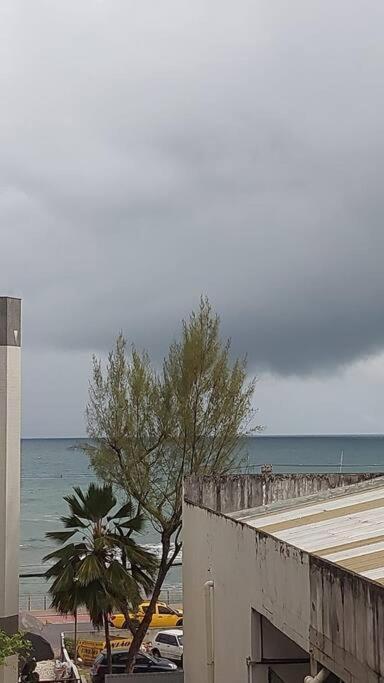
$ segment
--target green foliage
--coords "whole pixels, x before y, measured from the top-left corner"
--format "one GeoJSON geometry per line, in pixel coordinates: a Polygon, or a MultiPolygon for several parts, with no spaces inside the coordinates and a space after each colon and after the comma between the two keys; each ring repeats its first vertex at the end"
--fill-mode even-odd
{"type": "Polygon", "coordinates": [[[24,658],[27,657],[32,647],[30,641],[20,632],[10,635],[6,634],[4,631],[0,630],[0,666],[5,663],[6,658],[16,654],[24,658]]]}
{"type": "Polygon", "coordinates": [[[44,561],[55,560],[54,564],[46,571],[46,578],[53,580],[50,589],[52,600],[52,606],[62,613],[74,613],[80,605],[85,605],[95,626],[101,626],[103,622],[103,613],[112,611],[123,600],[127,600],[134,607],[140,602],[140,586],[144,583],[145,587],[152,584],[152,575],[156,567],[155,557],[137,544],[130,534],[142,531],[144,520],[140,514],[128,519],[126,515],[132,512],[132,507],[129,503],[114,512],[117,502],[110,485],[98,486],[92,482],[84,493],[79,487],[74,487],[74,493],[65,497],[71,515],[60,518],[67,531],[49,532],[45,536],[63,545],[45,557],[44,561]],[[132,564],[135,571],[138,566],[143,577],[143,581],[132,573],[132,564]]]}
{"type": "MultiPolygon", "coordinates": [[[[255,382],[247,382],[246,359],[230,360],[230,342],[222,343],[220,336],[220,321],[207,299],[201,299],[199,309],[183,322],[180,339],[173,341],[159,373],[153,368],[148,355],[133,348],[128,352],[125,339],[120,335],[104,369],[100,361],[93,358],[93,380],[90,386],[87,414],[87,427],[91,443],[81,447],[88,454],[91,464],[99,478],[123,491],[150,520],[161,536],[162,553],[152,601],[139,633],[148,625],[155,600],[167,573],[181,548],[182,500],[183,476],[188,475],[223,475],[239,463],[240,437],[250,429],[253,413],[251,405],[255,382]]],[[[140,635],[135,636],[131,650],[136,648],[140,635]]]]}
{"type": "Polygon", "coordinates": [[[69,507],[69,516],[60,518],[67,531],[49,532],[45,535],[61,546],[44,558],[44,561],[56,560],[45,573],[46,578],[52,581],[49,591],[52,597],[51,605],[60,612],[66,614],[70,613],[75,614],[82,604],[87,608],[93,625],[98,628],[104,625],[106,634],[107,648],[109,643],[108,626],[108,614],[114,610],[128,604],[135,609],[140,601],[140,587],[149,588],[153,583],[152,576],[157,566],[156,558],[137,544],[131,534],[142,531],[144,521],[140,514],[127,519],[133,508],[128,503],[114,512],[117,502],[110,485],[99,486],[92,483],[84,493],[79,487],[74,487],[74,493],[65,497],[69,507]]]}
{"type": "Polygon", "coordinates": [[[220,322],[207,300],[202,298],[198,312],[192,313],[188,321],[183,323],[181,339],[172,343],[160,374],[153,369],[147,354],[140,354],[134,348],[128,355],[125,339],[119,335],[104,372],[100,361],[94,359],[93,376],[87,409],[88,433],[93,443],[84,447],[98,476],[126,492],[149,517],[154,525],[160,532],[170,524],[175,532],[180,520],[183,476],[187,474],[219,475],[228,472],[238,463],[240,438],[249,428],[253,414],[251,403],[255,382],[246,383],[246,359],[230,360],[230,342],[222,344],[219,332],[220,322]]]}
{"type": "Polygon", "coordinates": [[[75,658],[75,643],[74,639],[65,636],[64,640],[64,644],[70,658],[73,659],[75,658]]]}

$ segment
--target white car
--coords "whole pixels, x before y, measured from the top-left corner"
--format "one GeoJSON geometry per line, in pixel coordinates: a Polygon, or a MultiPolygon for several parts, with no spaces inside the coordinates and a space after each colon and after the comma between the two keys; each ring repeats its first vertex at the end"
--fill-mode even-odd
{"type": "Polygon", "coordinates": [[[152,654],[157,657],[166,658],[178,662],[183,666],[183,631],[180,629],[171,629],[158,632],[153,641],[152,654]]]}

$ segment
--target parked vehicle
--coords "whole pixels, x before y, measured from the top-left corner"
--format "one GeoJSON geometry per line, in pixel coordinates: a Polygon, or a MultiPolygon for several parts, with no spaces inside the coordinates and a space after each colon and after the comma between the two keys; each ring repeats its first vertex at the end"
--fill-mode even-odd
{"type": "Polygon", "coordinates": [[[156,657],[165,657],[170,660],[178,662],[183,666],[183,633],[181,629],[172,629],[170,630],[160,631],[155,637],[153,641],[152,654],[156,657]]]}
{"type": "MultiPolygon", "coordinates": [[[[177,626],[182,626],[183,622],[183,612],[180,610],[173,610],[170,606],[163,602],[157,602],[154,613],[151,620],[150,626],[156,628],[171,628],[177,626]]],[[[130,618],[134,621],[141,622],[149,605],[149,601],[144,601],[139,606],[137,613],[130,613],[130,618]]],[[[111,616],[110,623],[116,628],[127,628],[125,617],[120,613],[111,616]]]]}
{"type": "MultiPolygon", "coordinates": [[[[155,673],[173,671],[177,669],[177,665],[166,659],[153,657],[152,655],[142,652],[136,655],[133,673],[146,673],[151,672],[155,673]]],[[[91,677],[92,683],[104,683],[105,677],[108,671],[106,649],[95,658],[91,673],[91,677]]],[[[112,674],[124,674],[126,669],[126,664],[128,653],[128,649],[115,649],[112,653],[112,674]]]]}

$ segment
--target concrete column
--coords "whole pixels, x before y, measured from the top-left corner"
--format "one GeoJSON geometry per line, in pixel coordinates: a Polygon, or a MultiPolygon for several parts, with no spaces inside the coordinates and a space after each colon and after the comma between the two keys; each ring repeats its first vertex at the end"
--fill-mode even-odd
{"type": "MultiPolygon", "coordinates": [[[[20,393],[21,385],[20,379],[21,361],[21,300],[7,297],[0,297],[0,628],[10,634],[16,633],[18,626],[19,600],[19,532],[20,510],[20,393]]],[[[13,657],[8,660],[7,665],[0,667],[0,683],[14,683],[17,679],[17,658],[13,657]]]]}

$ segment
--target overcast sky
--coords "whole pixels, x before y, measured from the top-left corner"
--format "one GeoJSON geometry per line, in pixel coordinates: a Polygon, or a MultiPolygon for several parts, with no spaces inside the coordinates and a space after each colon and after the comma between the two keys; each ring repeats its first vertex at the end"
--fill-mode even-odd
{"type": "Polygon", "coordinates": [[[177,331],[179,322],[206,292],[222,317],[224,332],[232,337],[235,352],[248,352],[250,372],[260,377],[255,398],[266,433],[384,432],[384,226],[384,3],[380,0],[325,2],[321,0],[139,0],[2,0],[0,11],[0,293],[24,298],[23,410],[24,436],[68,436],[84,434],[84,408],[92,353],[105,354],[120,329],[139,346],[145,346],[157,360],[177,331]]]}

